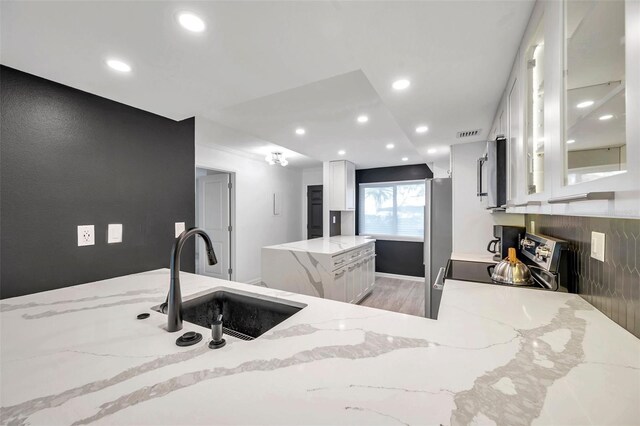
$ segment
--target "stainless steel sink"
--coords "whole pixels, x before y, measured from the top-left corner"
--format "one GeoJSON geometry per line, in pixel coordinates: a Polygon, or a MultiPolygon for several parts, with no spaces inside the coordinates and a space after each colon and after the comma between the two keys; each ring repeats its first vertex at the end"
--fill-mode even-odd
{"type": "MultiPolygon", "coordinates": [[[[223,329],[226,334],[245,340],[253,340],[303,309],[307,305],[295,302],[229,288],[222,287],[203,293],[199,293],[182,301],[182,316],[183,320],[203,327],[210,328],[212,322],[219,314],[223,314],[223,329]]],[[[150,308],[158,312],[167,313],[162,311],[161,304],[150,308]]]]}

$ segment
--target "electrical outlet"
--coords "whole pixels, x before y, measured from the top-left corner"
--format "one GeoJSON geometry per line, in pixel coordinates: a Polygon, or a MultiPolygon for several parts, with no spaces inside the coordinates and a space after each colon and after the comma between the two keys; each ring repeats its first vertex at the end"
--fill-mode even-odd
{"type": "Polygon", "coordinates": [[[598,232],[591,232],[591,257],[603,262],[604,262],[605,252],[605,234],[598,232]]]}
{"type": "Polygon", "coordinates": [[[78,246],[84,246],[95,245],[95,238],[94,225],[81,225],[77,227],[77,232],[78,246]]]}
{"type": "Polygon", "coordinates": [[[179,237],[181,233],[185,231],[185,223],[183,222],[176,222],[175,225],[175,238],[179,237]]]}
{"type": "Polygon", "coordinates": [[[109,224],[108,227],[107,239],[107,243],[111,244],[114,243],[122,243],[123,228],[122,224],[109,224]]]}

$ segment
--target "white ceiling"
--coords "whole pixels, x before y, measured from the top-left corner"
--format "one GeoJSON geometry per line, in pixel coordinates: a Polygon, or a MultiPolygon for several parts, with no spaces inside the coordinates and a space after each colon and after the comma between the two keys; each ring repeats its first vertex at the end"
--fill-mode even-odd
{"type": "Polygon", "coordinates": [[[534,2],[530,0],[514,1],[486,1],[281,2],[277,1],[195,2],[6,2],[1,2],[0,59],[3,64],[177,120],[197,115],[206,116],[266,142],[280,145],[319,160],[334,158],[338,146],[347,151],[347,156],[361,168],[399,164],[403,155],[429,162],[447,159],[449,144],[461,142],[455,138],[456,131],[479,128],[483,130],[476,140],[485,139],[534,2]],[[176,24],[176,13],[185,9],[199,14],[208,24],[203,34],[188,33],[176,24]],[[106,67],[103,60],[113,55],[131,63],[133,70],[130,75],[119,75],[106,67]],[[404,92],[394,92],[390,84],[398,77],[410,78],[412,86],[404,92]],[[367,126],[358,126],[353,115],[364,107],[371,117],[367,126]],[[301,122],[308,126],[304,141],[294,136],[293,129],[301,122]],[[414,132],[416,125],[425,123],[431,130],[422,136],[414,132]],[[384,146],[388,139],[398,147],[390,152],[384,146]]]}
{"type": "Polygon", "coordinates": [[[399,126],[362,71],[358,70],[282,92],[209,113],[210,118],[233,128],[241,128],[264,139],[322,161],[345,159],[354,161],[359,168],[378,167],[400,164],[402,157],[407,157],[410,163],[418,163],[422,161],[416,149],[399,126]],[[356,118],[364,114],[370,119],[365,123],[358,123],[356,118]],[[294,133],[297,127],[303,127],[307,132],[302,136],[294,133]],[[394,144],[394,149],[387,149],[386,144],[394,144]],[[337,153],[341,150],[347,152],[343,157],[337,153]]]}
{"type": "Polygon", "coordinates": [[[322,162],[304,155],[299,152],[288,149],[247,133],[201,117],[196,117],[196,143],[200,145],[211,146],[258,160],[264,160],[267,155],[274,152],[279,152],[285,155],[290,167],[307,168],[320,167],[322,162]]]}

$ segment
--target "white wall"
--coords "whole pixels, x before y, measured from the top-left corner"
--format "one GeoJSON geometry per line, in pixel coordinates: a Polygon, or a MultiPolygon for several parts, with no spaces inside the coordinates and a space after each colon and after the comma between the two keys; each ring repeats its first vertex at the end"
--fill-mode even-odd
{"type": "Polygon", "coordinates": [[[307,187],[310,185],[323,185],[323,170],[321,166],[316,168],[302,169],[302,224],[302,235],[301,233],[303,239],[307,239],[307,209],[308,205],[307,200],[307,187]]]}
{"type": "Polygon", "coordinates": [[[450,177],[449,170],[450,172],[451,167],[450,163],[450,159],[444,159],[437,162],[431,162],[427,164],[433,173],[433,178],[446,178],[450,177]]]}
{"type": "Polygon", "coordinates": [[[303,239],[301,222],[302,214],[302,170],[289,167],[270,166],[263,160],[215,145],[219,132],[218,124],[196,116],[195,135],[195,166],[235,173],[236,209],[236,246],[234,251],[236,258],[235,281],[255,283],[261,276],[261,247],[299,240],[303,239]],[[273,192],[279,192],[282,207],[280,216],[273,216],[273,192]]]}
{"type": "Polygon", "coordinates": [[[486,142],[481,142],[453,145],[451,153],[452,165],[453,209],[453,243],[452,248],[455,253],[486,254],[486,246],[493,237],[493,224],[524,226],[524,216],[518,214],[492,213],[484,208],[480,200],[477,196],[477,178],[476,169],[477,159],[483,154],[486,147],[486,142]]]}

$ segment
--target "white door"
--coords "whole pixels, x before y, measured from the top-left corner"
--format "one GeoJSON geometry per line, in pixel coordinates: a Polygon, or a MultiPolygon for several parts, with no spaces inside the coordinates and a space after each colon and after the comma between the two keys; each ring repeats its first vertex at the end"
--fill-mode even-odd
{"type": "Polygon", "coordinates": [[[197,253],[198,273],[204,275],[227,280],[231,278],[230,267],[230,187],[230,174],[218,174],[199,177],[197,181],[198,209],[198,226],[204,230],[210,237],[218,261],[217,265],[208,265],[206,254],[202,241],[198,243],[197,253]]]}

